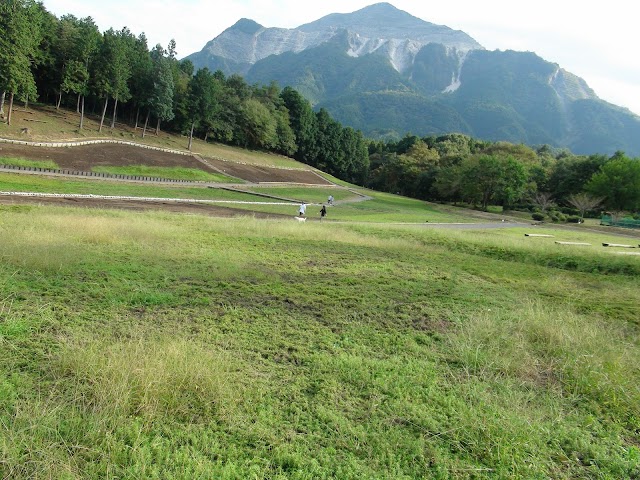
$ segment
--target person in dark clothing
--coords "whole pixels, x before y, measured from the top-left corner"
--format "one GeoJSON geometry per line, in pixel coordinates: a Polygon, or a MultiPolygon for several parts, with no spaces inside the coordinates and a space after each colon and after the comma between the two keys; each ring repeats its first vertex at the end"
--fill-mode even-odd
{"type": "Polygon", "coordinates": [[[326,215],[327,212],[326,207],[327,206],[323,205],[320,211],[320,216],[321,216],[320,220],[322,221],[322,220],[326,215]]]}

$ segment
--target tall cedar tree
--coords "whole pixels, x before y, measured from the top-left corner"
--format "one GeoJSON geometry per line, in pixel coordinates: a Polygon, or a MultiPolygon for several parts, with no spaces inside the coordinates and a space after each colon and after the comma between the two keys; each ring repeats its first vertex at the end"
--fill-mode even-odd
{"type": "Polygon", "coordinates": [[[41,27],[43,12],[41,6],[32,0],[4,0],[0,4],[0,56],[0,91],[5,92],[9,95],[9,103],[6,123],[10,124],[14,98],[17,93],[21,99],[35,98],[37,90],[31,67],[38,52],[39,43],[41,39],[41,27]]]}

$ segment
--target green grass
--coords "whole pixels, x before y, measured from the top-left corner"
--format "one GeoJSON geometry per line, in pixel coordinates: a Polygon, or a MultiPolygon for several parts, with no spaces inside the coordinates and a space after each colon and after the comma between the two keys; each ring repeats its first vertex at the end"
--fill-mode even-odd
{"type": "MultiPolygon", "coordinates": [[[[330,187],[326,188],[274,187],[251,188],[252,191],[293,199],[315,202],[307,207],[307,218],[319,218],[320,204],[325,203],[329,194],[333,194],[337,204],[333,206],[328,206],[326,219],[330,221],[353,222],[382,223],[473,223],[481,221],[497,221],[495,220],[483,220],[471,217],[464,210],[444,209],[437,205],[413,199],[363,189],[343,190],[330,187]],[[352,193],[358,191],[362,196],[352,193]]],[[[298,211],[298,205],[293,206],[281,205],[237,205],[238,208],[254,211],[287,215],[296,215],[298,211]]]]}
{"type": "Polygon", "coordinates": [[[335,201],[354,200],[359,196],[344,188],[330,187],[302,187],[280,186],[254,186],[247,190],[254,192],[277,196],[282,198],[321,204],[326,203],[329,195],[333,195],[335,201]]]}
{"type": "MultiPolygon", "coordinates": [[[[338,202],[348,202],[362,198],[348,190],[331,187],[324,188],[278,187],[259,187],[245,190],[277,197],[272,199],[262,196],[213,188],[198,187],[149,185],[84,179],[71,179],[7,173],[0,173],[0,191],[108,195],[213,200],[248,201],[279,203],[278,198],[289,198],[294,199],[302,197],[307,201],[317,199],[318,203],[323,203],[331,193],[338,202]]],[[[478,222],[463,212],[441,211],[439,206],[403,197],[373,192],[360,189],[361,194],[371,196],[372,200],[343,203],[328,208],[328,220],[336,221],[413,223],[436,222],[478,222]]],[[[295,216],[299,205],[272,205],[234,204],[233,207],[251,212],[269,213],[295,216]]],[[[319,218],[319,206],[309,205],[306,216],[319,218]]]]}
{"type": "Polygon", "coordinates": [[[470,232],[442,230],[433,232],[429,241],[451,249],[496,259],[509,260],[561,269],[597,273],[616,273],[628,275],[640,275],[640,258],[615,254],[625,250],[602,247],[602,243],[616,243],[637,245],[640,239],[621,238],[609,233],[574,230],[566,228],[544,228],[537,227],[533,228],[509,228],[470,232]],[[525,233],[551,234],[551,237],[527,237],[525,233]],[[590,245],[568,245],[556,244],[555,241],[585,243],[590,245]]]}
{"type": "Polygon", "coordinates": [[[249,194],[214,188],[181,186],[165,186],[153,184],[138,184],[100,180],[57,178],[32,175],[8,174],[0,173],[0,191],[47,193],[83,194],[129,196],[164,198],[176,198],[210,200],[261,201],[270,202],[268,198],[259,197],[249,194]]]}
{"type": "Polygon", "coordinates": [[[203,157],[220,158],[230,161],[245,163],[253,165],[276,167],[289,168],[299,170],[310,170],[309,166],[296,161],[288,157],[270,153],[255,151],[213,143],[206,143],[197,139],[192,151],[200,153],[203,157]]]}
{"type": "Polygon", "coordinates": [[[216,183],[244,183],[244,181],[221,174],[212,173],[197,169],[173,167],[160,167],[141,165],[131,165],[126,167],[106,166],[100,166],[91,168],[93,172],[121,175],[154,177],[168,179],[192,181],[200,181],[216,183]]]}
{"type": "Polygon", "coordinates": [[[0,478],[288,478],[593,479],[639,478],[640,474],[640,349],[638,315],[640,276],[627,273],[618,262],[637,268],[637,258],[607,256],[593,250],[566,250],[562,255],[602,267],[590,272],[546,265],[557,257],[552,247],[523,237],[522,232],[444,231],[404,226],[209,218],[151,212],[133,213],[24,206],[0,206],[0,457],[0,478]]]}
{"type": "Polygon", "coordinates": [[[22,158],[8,157],[4,157],[0,156],[0,165],[12,166],[25,167],[40,168],[55,169],[59,169],[59,166],[55,162],[48,160],[31,160],[22,158]]]}

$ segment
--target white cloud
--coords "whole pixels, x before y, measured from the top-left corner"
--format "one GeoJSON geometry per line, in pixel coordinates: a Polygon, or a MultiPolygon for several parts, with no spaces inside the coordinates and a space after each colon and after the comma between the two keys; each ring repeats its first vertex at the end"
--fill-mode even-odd
{"type": "MultiPolygon", "coordinates": [[[[422,0],[390,0],[393,5],[423,20],[466,32],[488,49],[531,51],[581,77],[605,100],[628,108],[640,115],[640,63],[637,59],[636,18],[634,3],[627,0],[610,0],[606,2],[586,2],[582,0],[542,0],[526,3],[509,0],[452,0],[448,2],[426,2],[422,0]]],[[[230,0],[223,2],[208,0],[109,0],[44,0],[45,8],[59,16],[68,12],[79,17],[92,16],[102,32],[110,27],[117,29],[127,26],[134,34],[145,33],[150,47],[159,43],[165,47],[172,38],[176,39],[179,58],[200,50],[205,44],[241,18],[250,18],[267,27],[291,28],[310,22],[330,13],[345,13],[355,11],[378,0],[327,0],[301,3],[297,0],[230,0]]]]}

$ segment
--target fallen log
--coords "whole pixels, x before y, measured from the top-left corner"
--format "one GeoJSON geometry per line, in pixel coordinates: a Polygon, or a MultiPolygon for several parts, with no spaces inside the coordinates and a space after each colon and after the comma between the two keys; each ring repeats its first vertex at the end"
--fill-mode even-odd
{"type": "Polygon", "coordinates": [[[570,245],[587,246],[591,246],[591,244],[590,243],[580,242],[573,242],[559,241],[555,241],[556,244],[565,245],[570,245]]]}

